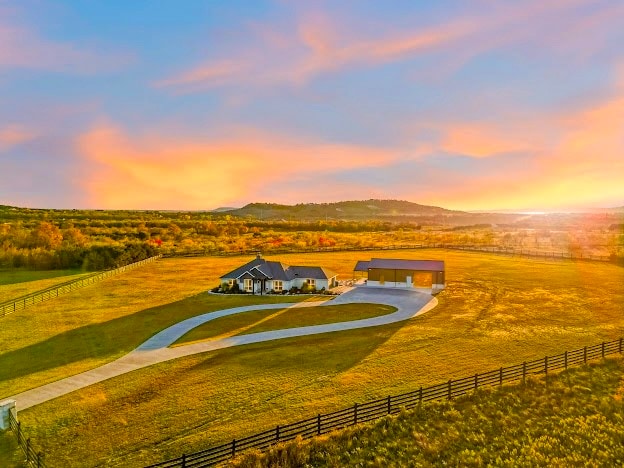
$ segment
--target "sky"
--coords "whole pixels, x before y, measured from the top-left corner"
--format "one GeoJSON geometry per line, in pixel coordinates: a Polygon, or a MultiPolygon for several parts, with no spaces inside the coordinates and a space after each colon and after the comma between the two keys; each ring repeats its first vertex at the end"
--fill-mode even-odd
{"type": "Polygon", "coordinates": [[[421,1],[230,1],[225,2],[137,0],[80,1],[0,0],[0,204],[45,208],[162,209],[202,210],[253,202],[298,203],[380,198],[405,200],[463,210],[499,209],[557,211],[624,205],[624,4],[621,0],[421,1]]]}

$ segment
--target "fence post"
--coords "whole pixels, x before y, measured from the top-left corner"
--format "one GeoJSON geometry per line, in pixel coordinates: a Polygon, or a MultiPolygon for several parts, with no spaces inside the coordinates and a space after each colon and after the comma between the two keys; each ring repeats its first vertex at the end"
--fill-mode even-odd
{"type": "Polygon", "coordinates": [[[423,390],[422,386],[420,386],[419,393],[419,405],[421,405],[423,400],[423,390]]]}
{"type": "Polygon", "coordinates": [[[451,400],[452,398],[452,379],[449,379],[448,384],[448,400],[451,400]]]}
{"type": "Polygon", "coordinates": [[[321,433],[321,416],[320,412],[317,416],[317,435],[320,435],[321,433]]]}
{"type": "Polygon", "coordinates": [[[235,457],[236,449],[236,439],[233,439],[232,443],[232,447],[231,453],[232,451],[232,457],[235,457]]]}
{"type": "Polygon", "coordinates": [[[622,349],[623,342],[623,340],[621,337],[619,340],[619,353],[622,354],[623,347],[622,349]]]}
{"type": "Polygon", "coordinates": [[[588,363],[587,362],[587,346],[584,346],[584,364],[588,363]]]}
{"type": "Polygon", "coordinates": [[[181,464],[182,462],[181,466],[182,468],[186,468],[186,454],[183,454],[182,457],[181,464]]]}
{"type": "Polygon", "coordinates": [[[387,398],[387,411],[389,415],[391,412],[391,397],[390,394],[387,398]]]}
{"type": "Polygon", "coordinates": [[[278,424],[276,427],[276,441],[277,443],[280,439],[280,427],[278,424]]]}
{"type": "Polygon", "coordinates": [[[499,385],[502,386],[503,382],[503,368],[501,367],[499,371],[499,385]]]}
{"type": "Polygon", "coordinates": [[[564,354],[564,368],[567,369],[568,367],[568,351],[565,351],[564,354]]]}
{"type": "Polygon", "coordinates": [[[37,455],[37,468],[42,468],[43,464],[42,461],[43,454],[40,452],[38,452],[37,455]]]}
{"type": "Polygon", "coordinates": [[[474,379],[474,389],[476,390],[478,387],[478,374],[479,373],[475,374],[474,379]]]}
{"type": "Polygon", "coordinates": [[[527,361],[523,362],[522,371],[522,380],[523,384],[526,383],[526,362],[527,361]]]}
{"type": "Polygon", "coordinates": [[[544,361],[544,371],[547,376],[548,373],[548,356],[545,356],[544,361]]]}
{"type": "Polygon", "coordinates": [[[357,414],[358,405],[356,402],[354,405],[354,425],[357,424],[357,420],[358,412],[357,414]]]}
{"type": "Polygon", "coordinates": [[[604,360],[605,354],[605,343],[604,340],[601,344],[601,355],[604,360]]]}
{"type": "Polygon", "coordinates": [[[29,437],[26,441],[26,451],[25,449],[26,455],[26,462],[29,462],[30,460],[30,450],[31,440],[29,437]]]}

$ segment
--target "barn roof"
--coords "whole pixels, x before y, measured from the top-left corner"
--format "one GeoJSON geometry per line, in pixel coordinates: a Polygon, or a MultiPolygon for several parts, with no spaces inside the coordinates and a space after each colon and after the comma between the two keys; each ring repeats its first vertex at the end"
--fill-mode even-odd
{"type": "Polygon", "coordinates": [[[372,258],[368,265],[368,269],[387,269],[402,270],[425,271],[444,271],[445,269],[444,261],[434,260],[416,260],[394,259],[388,259],[372,258]]]}
{"type": "Polygon", "coordinates": [[[354,271],[359,271],[364,272],[368,271],[369,267],[370,261],[358,261],[355,266],[354,269],[354,271]]]}

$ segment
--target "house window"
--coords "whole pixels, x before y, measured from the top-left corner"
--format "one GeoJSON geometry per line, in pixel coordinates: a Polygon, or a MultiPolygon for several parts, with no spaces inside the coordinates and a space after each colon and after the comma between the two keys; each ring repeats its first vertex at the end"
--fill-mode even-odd
{"type": "Polygon", "coordinates": [[[253,290],[253,283],[251,279],[244,279],[244,290],[247,292],[252,292],[253,290]]]}
{"type": "Polygon", "coordinates": [[[316,288],[316,284],[315,279],[307,279],[306,281],[310,288],[316,288]]]}
{"type": "Polygon", "coordinates": [[[232,287],[234,285],[234,281],[236,280],[233,279],[228,279],[228,282],[227,283],[229,287],[232,287]]]}
{"type": "Polygon", "coordinates": [[[278,280],[274,280],[273,283],[273,290],[277,292],[282,292],[283,290],[283,282],[278,280]]]}

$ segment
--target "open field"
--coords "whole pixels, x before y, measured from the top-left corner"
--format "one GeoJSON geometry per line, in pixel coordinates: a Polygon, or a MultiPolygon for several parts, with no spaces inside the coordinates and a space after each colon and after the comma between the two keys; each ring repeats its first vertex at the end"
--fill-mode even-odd
{"type": "MultiPolygon", "coordinates": [[[[622,336],[624,332],[624,269],[609,264],[565,261],[549,262],[473,253],[426,250],[409,252],[350,252],[278,256],[281,261],[293,264],[321,264],[347,276],[356,260],[373,256],[444,259],[447,264],[448,288],[438,296],[439,305],[429,313],[400,324],[250,345],[175,360],[128,374],[26,410],[19,416],[53,461],[69,466],[95,465],[105,460],[112,466],[136,466],[189,452],[238,436],[369,399],[411,390],[421,385],[435,383],[622,336]],[[72,454],[63,453],[66,440],[72,441],[72,454]]],[[[160,312],[189,317],[194,310],[165,305],[176,299],[165,294],[162,281],[178,268],[187,276],[195,275],[198,284],[169,279],[174,297],[192,293],[193,288],[214,286],[214,281],[198,273],[212,272],[213,277],[244,260],[239,258],[210,258],[187,260],[168,260],[115,279],[129,283],[107,290],[127,327],[122,341],[138,341],[144,327],[153,330],[174,318],[140,311],[141,294],[154,302],[160,301],[160,312]],[[119,287],[128,293],[137,279],[150,283],[153,298],[140,287],[127,302],[138,309],[133,312],[116,292],[119,287]],[[129,319],[144,313],[149,320],[129,319]]],[[[122,348],[116,343],[100,361],[107,360],[122,348]]],[[[100,322],[96,327],[107,333],[100,322]]]]}
{"type": "Polygon", "coordinates": [[[250,297],[242,296],[228,297],[200,294],[217,284],[219,275],[241,262],[241,258],[215,259],[165,259],[130,271],[60,297],[34,306],[2,318],[2,332],[0,341],[0,398],[93,368],[122,356],[159,331],[181,320],[207,312],[228,307],[271,302],[296,302],[307,297],[279,296],[250,297]]]}
{"type": "Polygon", "coordinates": [[[49,287],[58,284],[78,278],[84,274],[79,270],[59,270],[41,271],[19,270],[0,270],[0,302],[8,300],[32,293],[49,287]]]}
{"type": "Polygon", "coordinates": [[[179,339],[173,346],[210,339],[217,339],[232,336],[263,332],[268,331],[364,319],[394,313],[396,309],[386,305],[357,303],[359,304],[327,305],[322,307],[309,309],[288,308],[279,310],[266,310],[252,311],[216,319],[195,328],[179,339]]]}
{"type": "Polygon", "coordinates": [[[624,460],[623,395],[624,362],[619,358],[580,368],[576,368],[548,378],[531,379],[526,385],[516,385],[497,390],[482,391],[454,401],[428,405],[375,423],[347,429],[312,441],[288,443],[265,454],[254,453],[242,456],[227,466],[241,468],[312,466],[316,467],[361,466],[622,466],[624,460]]]}

